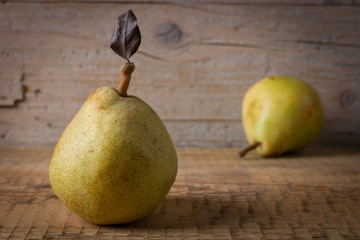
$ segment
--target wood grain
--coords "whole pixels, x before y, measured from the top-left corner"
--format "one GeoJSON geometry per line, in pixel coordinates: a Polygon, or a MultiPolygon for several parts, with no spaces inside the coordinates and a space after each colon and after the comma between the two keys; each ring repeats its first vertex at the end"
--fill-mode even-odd
{"type": "Polygon", "coordinates": [[[283,1],[256,1],[252,3],[241,1],[237,3],[214,1],[203,5],[201,1],[181,4],[175,1],[160,3],[150,1],[134,4],[114,1],[102,3],[66,2],[58,1],[47,4],[35,1],[25,2],[8,1],[0,6],[0,66],[1,96],[6,97],[6,101],[0,100],[0,145],[49,145],[54,145],[67,124],[71,120],[88,96],[97,88],[106,85],[117,86],[120,66],[123,62],[109,47],[114,21],[119,14],[131,8],[137,15],[143,38],[139,51],[132,59],[136,66],[129,92],[142,98],[153,107],[164,121],[176,145],[209,147],[238,146],[247,144],[241,125],[241,101],[247,89],[258,80],[268,75],[288,75],[302,79],[310,84],[319,92],[325,110],[325,122],[320,136],[315,145],[320,146],[360,146],[360,29],[360,9],[355,1],[324,2],[320,1],[301,1],[296,4],[283,1]]]}
{"type": "MultiPolygon", "coordinates": [[[[295,1],[281,0],[190,0],[186,1],[178,0],[137,0],[136,3],[139,4],[177,4],[181,5],[194,4],[218,4],[222,5],[226,4],[237,5],[243,5],[266,6],[282,5],[289,6],[304,6],[302,5],[311,6],[327,6],[350,5],[355,6],[359,4],[359,0],[299,0],[295,1]]],[[[12,3],[17,2],[24,3],[22,2],[33,3],[65,3],[69,2],[84,3],[95,3],[93,4],[102,3],[111,3],[109,4],[119,3],[128,4],[130,0],[102,0],[104,1],[96,0],[3,0],[3,2],[10,2],[12,3]]]]}
{"type": "Polygon", "coordinates": [[[239,160],[236,149],[212,149],[178,148],[179,168],[177,179],[169,194],[156,211],[141,221],[126,225],[100,226],[86,222],[72,213],[57,199],[52,190],[48,178],[48,167],[53,148],[7,148],[1,147],[0,155],[0,239],[48,239],[52,238],[77,239],[103,239],[107,238],[130,239],[314,239],[360,239],[360,150],[345,149],[309,149],[299,154],[273,159],[261,159],[253,152],[239,160]]]}

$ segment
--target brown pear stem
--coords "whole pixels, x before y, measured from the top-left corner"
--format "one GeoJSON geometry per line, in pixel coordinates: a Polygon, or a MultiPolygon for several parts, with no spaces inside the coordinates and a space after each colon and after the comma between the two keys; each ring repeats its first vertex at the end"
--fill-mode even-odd
{"type": "Polygon", "coordinates": [[[128,97],[127,92],[131,78],[131,75],[134,70],[135,70],[135,66],[134,63],[130,62],[127,62],[121,66],[120,73],[120,77],[119,92],[120,96],[124,97],[128,97]]]}
{"type": "Polygon", "coordinates": [[[252,150],[257,148],[257,147],[262,144],[259,142],[254,142],[254,143],[241,150],[240,149],[239,155],[241,158],[245,156],[247,153],[248,152],[252,150]]]}

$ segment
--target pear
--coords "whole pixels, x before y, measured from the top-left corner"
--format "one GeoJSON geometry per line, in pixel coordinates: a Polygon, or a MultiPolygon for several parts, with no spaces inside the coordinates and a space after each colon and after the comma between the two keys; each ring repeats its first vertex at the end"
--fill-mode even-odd
{"type": "Polygon", "coordinates": [[[108,86],[99,88],[90,95],[79,111],[66,128],[58,141],[51,159],[49,170],[50,183],[56,195],[68,208],[87,221],[98,224],[121,224],[136,221],[148,215],[157,208],[169,191],[175,180],[177,173],[177,154],[172,141],[162,121],[153,109],[141,99],[135,96],[128,95],[127,91],[135,65],[128,60],[137,50],[141,42],[141,36],[136,17],[133,12],[130,10],[118,17],[110,45],[114,52],[128,61],[120,69],[120,84],[118,90],[108,86]]]}
{"type": "Polygon", "coordinates": [[[130,80],[129,74],[134,70],[134,63],[126,63],[121,70],[123,76],[119,91],[109,86],[99,88],[90,95],[74,118],[65,129],[56,146],[50,163],[49,174],[51,185],[56,195],[68,208],[87,221],[98,224],[119,224],[133,222],[146,216],[156,209],[168,193],[175,180],[177,172],[177,155],[172,141],[162,121],[153,109],[141,99],[135,96],[127,95],[126,91],[130,80]]]}
{"type": "Polygon", "coordinates": [[[240,151],[240,157],[244,156],[249,150],[256,149],[259,154],[264,157],[271,157],[280,155],[289,152],[295,152],[304,148],[314,141],[319,133],[323,119],[323,113],[321,103],[317,93],[313,88],[303,81],[293,78],[281,76],[275,76],[271,77],[267,77],[258,82],[248,89],[243,100],[242,109],[243,127],[250,146],[240,151]]]}

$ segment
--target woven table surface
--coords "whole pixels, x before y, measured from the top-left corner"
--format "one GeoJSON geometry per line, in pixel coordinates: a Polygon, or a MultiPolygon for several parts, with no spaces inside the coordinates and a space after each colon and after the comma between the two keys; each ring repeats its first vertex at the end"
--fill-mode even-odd
{"type": "Polygon", "coordinates": [[[88,223],[69,211],[57,198],[52,191],[48,177],[48,167],[53,148],[4,148],[0,149],[0,239],[47,239],[51,238],[84,239],[238,239],[360,239],[360,150],[350,149],[308,149],[296,155],[290,155],[280,158],[262,159],[255,153],[251,153],[243,159],[238,158],[237,149],[178,149],[179,169],[176,181],[169,194],[159,207],[151,215],[140,221],[125,225],[103,226],[88,223]]]}

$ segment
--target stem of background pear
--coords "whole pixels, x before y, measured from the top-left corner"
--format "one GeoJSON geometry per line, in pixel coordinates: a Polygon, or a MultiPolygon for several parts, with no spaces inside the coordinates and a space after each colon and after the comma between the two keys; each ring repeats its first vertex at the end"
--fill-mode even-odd
{"type": "Polygon", "coordinates": [[[248,152],[252,150],[257,148],[261,143],[259,142],[254,142],[254,143],[241,150],[240,149],[239,155],[240,157],[244,157],[247,153],[248,152]]]}
{"type": "Polygon", "coordinates": [[[131,75],[134,70],[135,70],[135,66],[134,63],[130,62],[129,63],[129,59],[128,62],[122,65],[120,71],[120,83],[118,89],[119,93],[121,97],[128,97],[127,92],[131,78],[131,75]]]}

